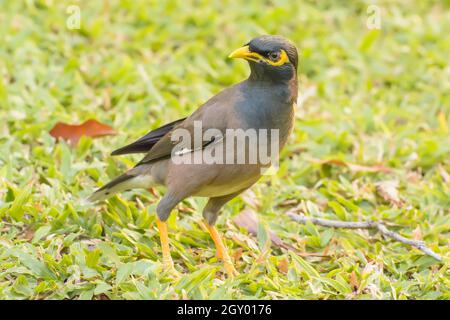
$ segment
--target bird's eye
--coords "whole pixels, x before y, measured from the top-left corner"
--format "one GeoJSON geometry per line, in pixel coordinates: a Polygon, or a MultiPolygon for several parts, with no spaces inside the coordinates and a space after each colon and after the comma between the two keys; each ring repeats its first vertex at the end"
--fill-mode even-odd
{"type": "Polygon", "coordinates": [[[276,51],[272,52],[269,53],[269,58],[270,60],[275,62],[279,60],[280,56],[280,52],[276,51]]]}

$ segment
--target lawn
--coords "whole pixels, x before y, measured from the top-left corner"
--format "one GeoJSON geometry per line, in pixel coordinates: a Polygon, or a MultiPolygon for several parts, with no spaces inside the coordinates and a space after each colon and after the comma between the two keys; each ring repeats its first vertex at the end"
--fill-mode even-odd
{"type": "Polygon", "coordinates": [[[0,299],[440,299],[450,299],[449,255],[450,215],[450,1],[372,1],[338,1],[114,1],[0,0],[0,299]],[[294,132],[281,156],[281,166],[276,175],[264,177],[251,191],[227,204],[217,223],[240,274],[232,280],[226,276],[221,262],[216,258],[213,242],[202,224],[201,210],[206,201],[201,198],[186,199],[169,220],[172,255],[181,277],[175,280],[161,271],[161,249],[155,221],[155,208],[163,189],[157,188],[153,194],[143,190],[131,190],[95,207],[84,200],[91,192],[137,162],[140,156],[110,157],[110,152],[163,124],[188,115],[215,93],[245,78],[249,72],[246,62],[227,59],[229,53],[259,34],[281,34],[295,42],[300,52],[299,77],[300,92],[294,132]],[[444,257],[440,262],[416,249],[369,230],[334,229],[292,221],[287,212],[318,218],[346,221],[384,220],[390,229],[410,239],[424,240],[429,248],[444,257]],[[99,138],[82,137],[76,146],[55,139],[48,133],[57,122],[76,124],[93,118],[114,128],[118,134],[99,138]],[[251,230],[236,222],[236,217],[256,212],[258,220],[251,230]],[[367,27],[380,9],[379,30],[367,27]],[[81,10],[80,29],[76,24],[76,6],[81,10]]]}

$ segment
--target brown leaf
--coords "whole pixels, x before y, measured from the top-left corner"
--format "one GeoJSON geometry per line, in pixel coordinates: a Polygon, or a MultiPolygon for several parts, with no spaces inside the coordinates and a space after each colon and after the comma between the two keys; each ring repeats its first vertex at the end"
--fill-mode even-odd
{"type": "Polygon", "coordinates": [[[97,295],[94,297],[96,300],[110,300],[110,299],[106,294],[102,293],[103,294],[97,295]]]}
{"type": "Polygon", "coordinates": [[[356,275],[355,271],[353,270],[350,275],[350,277],[349,281],[352,288],[354,292],[358,291],[359,286],[359,282],[356,275]]]}
{"type": "Polygon", "coordinates": [[[257,209],[258,208],[262,205],[261,204],[259,200],[255,194],[250,188],[243,193],[242,192],[241,197],[244,201],[246,203],[253,208],[257,209]]]}
{"type": "Polygon", "coordinates": [[[313,159],[309,159],[311,162],[316,163],[323,165],[325,164],[329,165],[333,165],[347,167],[350,171],[357,172],[382,172],[387,173],[392,172],[392,169],[384,166],[385,165],[379,164],[368,166],[364,165],[354,164],[344,161],[340,159],[325,159],[327,160],[313,159]]]}
{"type": "Polygon", "coordinates": [[[288,207],[297,205],[299,201],[296,199],[288,199],[284,201],[277,206],[281,207],[288,207]]]}
{"type": "Polygon", "coordinates": [[[241,248],[237,248],[237,249],[233,251],[233,261],[237,262],[242,256],[243,252],[243,249],[241,248]]]}
{"type": "MultiPolygon", "coordinates": [[[[240,214],[233,219],[233,222],[239,227],[246,229],[251,235],[256,236],[257,234],[258,223],[258,219],[256,214],[253,210],[249,209],[244,209],[240,214]]],[[[268,230],[269,236],[271,240],[272,245],[281,248],[295,252],[298,256],[325,256],[322,254],[312,253],[300,252],[295,248],[288,244],[283,242],[277,235],[270,230],[268,230]]]]}
{"type": "Polygon", "coordinates": [[[402,201],[399,196],[398,189],[397,191],[398,185],[398,181],[392,180],[394,181],[386,181],[378,182],[376,185],[376,189],[380,196],[386,201],[399,207],[403,204],[402,201]]]}
{"type": "Polygon", "coordinates": [[[185,205],[179,205],[178,207],[178,211],[184,213],[194,213],[195,211],[194,209],[189,207],[185,205]]]}
{"type": "Polygon", "coordinates": [[[423,237],[420,226],[417,226],[413,232],[412,235],[413,240],[420,241],[424,240],[423,239],[423,237]]]}
{"type": "Polygon", "coordinates": [[[116,134],[113,128],[107,125],[101,123],[94,119],[90,119],[79,125],[72,125],[64,123],[58,122],[50,131],[51,136],[57,139],[61,139],[68,140],[72,145],[76,145],[81,137],[81,136],[100,137],[98,136],[112,135],[116,134]]]}
{"type": "MultiPolygon", "coordinates": [[[[251,234],[255,236],[257,235],[258,218],[257,217],[255,212],[250,209],[245,209],[236,217],[233,220],[236,225],[245,229],[251,234]]],[[[283,241],[271,231],[269,229],[268,231],[269,235],[272,243],[279,247],[283,245],[283,241]]]]}
{"type": "Polygon", "coordinates": [[[450,183],[450,175],[441,164],[439,164],[438,169],[439,172],[442,178],[445,183],[450,183]]]}
{"type": "Polygon", "coordinates": [[[287,274],[288,270],[288,265],[289,263],[287,258],[283,258],[285,259],[280,260],[278,264],[278,269],[281,273],[286,274],[287,274]]]}
{"type": "Polygon", "coordinates": [[[159,196],[155,188],[151,187],[147,190],[155,197],[159,197],[159,196]]]}
{"type": "Polygon", "coordinates": [[[29,242],[30,241],[33,239],[35,232],[34,230],[30,228],[26,228],[23,232],[19,237],[21,239],[23,239],[29,242]]]}
{"type": "Polygon", "coordinates": [[[406,177],[407,181],[411,183],[417,183],[422,179],[422,175],[419,172],[415,171],[409,171],[411,172],[407,172],[406,177]]]}

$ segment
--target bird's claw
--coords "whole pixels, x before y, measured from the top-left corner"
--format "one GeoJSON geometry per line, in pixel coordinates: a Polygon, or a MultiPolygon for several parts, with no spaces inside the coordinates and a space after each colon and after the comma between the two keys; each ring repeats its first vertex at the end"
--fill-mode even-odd
{"type": "Polygon", "coordinates": [[[177,279],[181,277],[181,273],[175,269],[174,265],[172,260],[167,260],[163,259],[163,264],[162,266],[163,272],[172,278],[176,278],[177,279]]]}
{"type": "Polygon", "coordinates": [[[224,260],[224,267],[228,275],[228,277],[233,278],[239,275],[239,273],[235,268],[233,264],[230,260],[224,260]]]}

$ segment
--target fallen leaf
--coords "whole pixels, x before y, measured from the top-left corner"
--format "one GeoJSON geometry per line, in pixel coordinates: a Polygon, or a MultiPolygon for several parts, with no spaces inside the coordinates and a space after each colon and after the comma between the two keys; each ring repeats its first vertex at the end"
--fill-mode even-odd
{"type": "Polygon", "coordinates": [[[245,203],[246,203],[253,208],[257,209],[258,208],[262,205],[261,204],[259,200],[255,194],[250,188],[243,193],[242,194],[241,196],[245,203]]]}
{"type": "Polygon", "coordinates": [[[94,297],[96,298],[94,299],[99,300],[110,300],[110,298],[105,294],[103,293],[94,297]]]}
{"type": "Polygon", "coordinates": [[[159,196],[155,188],[151,187],[147,190],[155,197],[159,197],[159,196]]]}
{"type": "Polygon", "coordinates": [[[359,287],[359,282],[356,275],[355,271],[353,270],[350,275],[350,277],[349,281],[352,288],[354,292],[357,292],[359,287]]]}
{"type": "Polygon", "coordinates": [[[403,204],[399,196],[398,189],[398,181],[394,180],[390,181],[386,181],[378,182],[376,185],[376,189],[379,195],[386,201],[399,207],[403,204]]]}
{"type": "Polygon", "coordinates": [[[277,206],[281,207],[288,207],[297,205],[299,201],[296,199],[288,199],[284,201],[277,206]]]}
{"type": "Polygon", "coordinates": [[[413,240],[420,241],[424,240],[423,239],[423,237],[420,226],[417,226],[413,232],[412,235],[413,240]]]}
{"type": "Polygon", "coordinates": [[[378,164],[369,166],[350,163],[342,160],[340,159],[329,159],[323,160],[311,158],[307,159],[311,162],[323,165],[333,165],[347,167],[350,171],[357,172],[382,172],[387,173],[392,172],[392,169],[384,166],[385,165],[378,164]]]}
{"type": "Polygon", "coordinates": [[[72,145],[76,145],[81,137],[82,136],[98,137],[108,135],[112,135],[116,134],[113,128],[107,125],[101,123],[94,119],[90,119],[79,125],[72,125],[60,122],[57,123],[50,131],[51,136],[57,139],[63,139],[69,141],[72,145]]]}
{"type": "Polygon", "coordinates": [[[406,174],[406,180],[411,183],[418,183],[422,179],[422,175],[419,172],[415,171],[411,171],[406,174]]]}
{"type": "MultiPolygon", "coordinates": [[[[258,227],[258,219],[256,214],[253,210],[249,209],[245,209],[237,216],[232,221],[239,227],[246,229],[251,235],[256,236],[258,227]]],[[[281,248],[295,252],[298,256],[325,256],[322,254],[316,253],[312,253],[300,252],[295,248],[289,244],[285,243],[274,233],[270,230],[267,230],[269,236],[272,244],[277,247],[281,248]]]]}
{"type": "Polygon", "coordinates": [[[28,242],[32,240],[34,236],[35,231],[34,230],[30,228],[26,228],[23,232],[18,238],[28,241],[28,242]]]}
{"type": "Polygon", "coordinates": [[[334,247],[337,242],[336,238],[332,237],[328,244],[325,248],[323,252],[324,255],[328,255],[331,248],[334,247]]]}
{"type": "Polygon", "coordinates": [[[179,205],[178,207],[178,211],[184,213],[195,213],[195,209],[189,207],[185,205],[179,205]]]}
{"type": "Polygon", "coordinates": [[[439,164],[438,169],[439,172],[442,178],[445,183],[450,183],[450,175],[441,164],[439,164]]]}
{"type": "Polygon", "coordinates": [[[233,261],[237,262],[242,256],[243,252],[243,248],[236,248],[238,249],[234,250],[233,255],[233,261]]]}
{"type": "MultiPolygon", "coordinates": [[[[236,217],[233,220],[236,225],[245,229],[251,234],[255,236],[256,234],[257,236],[258,219],[255,212],[253,210],[249,209],[245,209],[236,217]]],[[[269,236],[271,240],[275,245],[279,247],[283,245],[283,241],[271,231],[269,230],[268,229],[269,236]]]]}
{"type": "Polygon", "coordinates": [[[289,259],[285,258],[281,260],[280,260],[277,266],[279,271],[284,274],[287,274],[288,270],[288,260],[289,259]]]}

